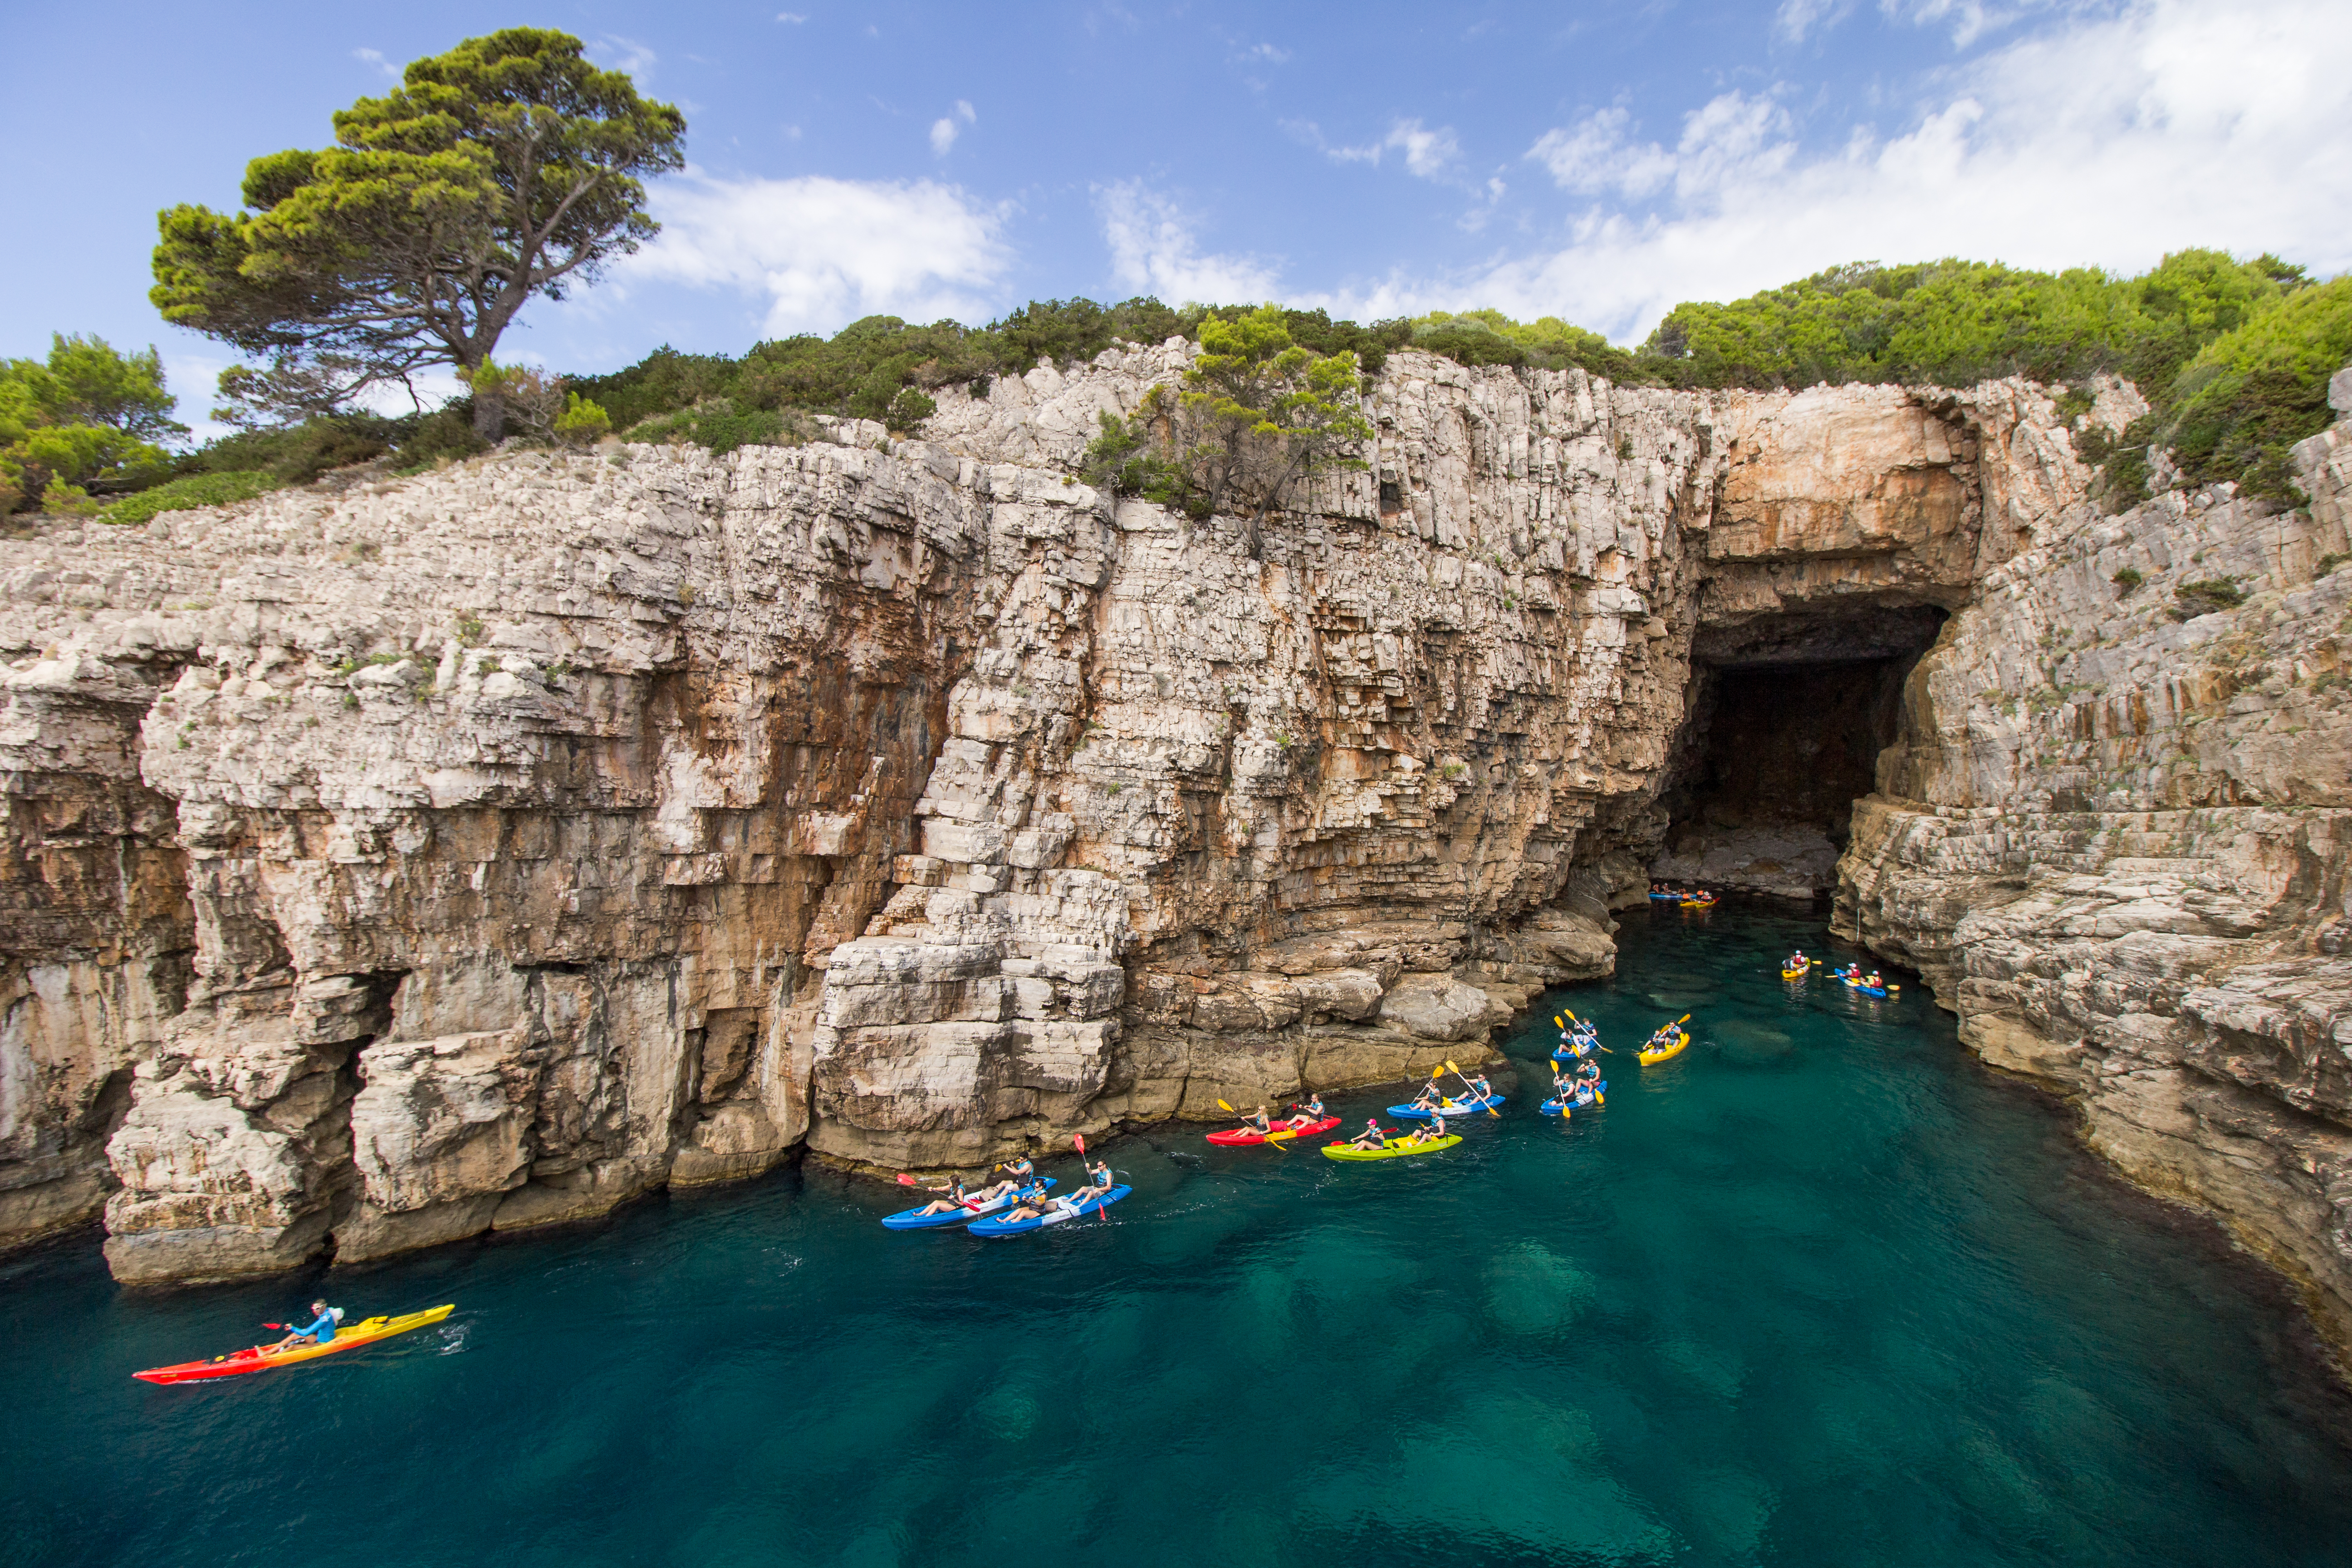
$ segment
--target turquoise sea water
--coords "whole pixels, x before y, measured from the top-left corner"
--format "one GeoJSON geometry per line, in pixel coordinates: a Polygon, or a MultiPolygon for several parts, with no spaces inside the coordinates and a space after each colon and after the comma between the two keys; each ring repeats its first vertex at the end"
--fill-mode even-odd
{"type": "MultiPolygon", "coordinates": [[[[1867,1004],[1833,986],[1783,987],[1776,959],[1816,924],[1729,905],[1705,918],[1632,912],[1615,982],[1552,994],[1510,1043],[1530,1063],[1511,1105],[1444,1155],[1371,1165],[1202,1143],[1200,1126],[1160,1128],[1108,1145],[1136,1194],[1099,1221],[1004,1241],[880,1229],[898,1194],[812,1169],[719,1194],[656,1202],[562,1236],[465,1246],[327,1279],[354,1317],[456,1301],[447,1324],[333,1361],[209,1387],[149,1388],[128,1373],[248,1342],[314,1293],[314,1279],[155,1296],[116,1290],[87,1237],[0,1264],[7,1360],[0,1436],[0,1561],[11,1564],[743,1564],[1261,1563],[2331,1563],[2352,1562],[2352,1404],[2326,1380],[2284,1291],[2192,1221],[2118,1188],[2070,1141],[2060,1111],[1973,1064],[1923,995],[1867,1004]],[[1693,1047],[1660,1068],[1611,1058],[1609,1107],[1564,1125],[1531,1110],[1560,1005],[1599,1019],[1604,1043],[1627,1048],[1664,1016],[1696,1013],[1693,1047]]],[[[1354,1126],[1393,1094],[1339,1096],[1354,1126]]]]}

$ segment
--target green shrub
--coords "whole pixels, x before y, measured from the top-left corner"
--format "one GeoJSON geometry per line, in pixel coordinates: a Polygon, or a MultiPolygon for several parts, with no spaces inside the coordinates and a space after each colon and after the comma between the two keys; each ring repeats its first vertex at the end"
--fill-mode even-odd
{"type": "Polygon", "coordinates": [[[693,408],[647,420],[625,433],[630,441],[700,444],[719,457],[748,445],[786,446],[803,444],[809,437],[798,418],[776,410],[740,408],[730,397],[720,396],[706,399],[693,408]]]}
{"type": "Polygon", "coordinates": [[[888,405],[883,423],[891,430],[901,431],[912,429],[937,411],[937,404],[933,399],[913,386],[904,386],[898,391],[888,405]]]}
{"type": "Polygon", "coordinates": [[[100,515],[100,521],[119,526],[145,523],[163,511],[223,505],[249,499],[283,487],[284,481],[267,470],[198,473],[184,475],[112,503],[100,515]]]}
{"type": "Polygon", "coordinates": [[[362,413],[313,419],[294,426],[244,431],[219,438],[183,459],[178,466],[184,473],[236,473],[268,471],[281,484],[308,483],[332,469],[383,456],[405,433],[423,422],[419,416],[404,422],[362,413]]]}
{"type": "Polygon", "coordinates": [[[2242,325],[2303,284],[2301,270],[2266,255],[2243,264],[2217,250],[2175,252],[2140,278],[2116,278],[2091,268],[2046,273],[1956,259],[1895,266],[1855,262],[1731,303],[1680,304],[1663,320],[1641,352],[1670,384],[1686,386],[1801,386],[1822,381],[1902,382],[1957,385],[2015,373],[2057,382],[2105,370],[2128,375],[2151,396],[2206,342],[2242,325]]]}
{"type": "Polygon", "coordinates": [[[2121,597],[2128,597],[2145,583],[2144,575],[2135,568],[2126,566],[2116,572],[2111,580],[2121,597]]]}
{"type": "Polygon", "coordinates": [[[2187,618],[2238,607],[2243,604],[2247,595],[2233,578],[2212,578],[2183,583],[2175,588],[2178,610],[2187,618]]]}
{"type": "Polygon", "coordinates": [[[2205,344],[2182,368],[2165,398],[2168,407],[2158,438],[2174,450],[2184,478],[2193,482],[2234,479],[2250,493],[2281,500],[2291,500],[2288,448],[2327,426],[2326,385],[2333,374],[2352,360],[2352,276],[2299,290],[2205,344]]]}
{"type": "Polygon", "coordinates": [[[583,446],[592,444],[611,432],[612,425],[606,410],[595,402],[583,398],[577,392],[569,392],[566,409],[553,421],[552,432],[558,440],[569,445],[583,446]]]}

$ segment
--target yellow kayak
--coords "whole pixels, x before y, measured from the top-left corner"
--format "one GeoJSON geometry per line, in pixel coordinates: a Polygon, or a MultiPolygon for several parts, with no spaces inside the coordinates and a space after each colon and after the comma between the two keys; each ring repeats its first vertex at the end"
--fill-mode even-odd
{"type": "Polygon", "coordinates": [[[1672,1045],[1654,1048],[1646,1047],[1638,1053],[1637,1058],[1643,1067],[1666,1060],[1679,1054],[1688,1045],[1690,1037],[1687,1032],[1679,1032],[1672,1045]]]}
{"type": "Polygon", "coordinates": [[[333,1339],[324,1344],[303,1343],[278,1352],[257,1346],[205,1361],[187,1363],[133,1373],[134,1378],[155,1384],[178,1384],[247,1374],[336,1354],[445,1320],[454,1310],[453,1303],[396,1317],[377,1316],[337,1331],[333,1339]]]}
{"type": "Polygon", "coordinates": [[[1438,1139],[1427,1141],[1399,1141],[1379,1148],[1360,1149],[1337,1143],[1325,1145],[1322,1152],[1327,1158],[1339,1161],[1371,1161],[1406,1157],[1441,1151],[1463,1142],[1460,1134],[1448,1134],[1438,1139]]]}
{"type": "Polygon", "coordinates": [[[1780,973],[1784,981],[1794,981],[1802,979],[1809,973],[1811,965],[1795,969],[1784,968],[1780,973]]]}

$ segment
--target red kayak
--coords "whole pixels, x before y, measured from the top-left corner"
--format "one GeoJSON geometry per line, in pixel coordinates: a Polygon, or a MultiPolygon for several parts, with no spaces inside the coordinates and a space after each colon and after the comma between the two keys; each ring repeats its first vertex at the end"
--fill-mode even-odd
{"type": "Polygon", "coordinates": [[[1262,1133],[1252,1128],[1213,1132],[1206,1135],[1207,1142],[1221,1146],[1255,1145],[1271,1141],[1282,1142],[1325,1132],[1339,1125],[1340,1117],[1332,1115],[1295,1129],[1276,1125],[1271,1134],[1262,1133]]]}

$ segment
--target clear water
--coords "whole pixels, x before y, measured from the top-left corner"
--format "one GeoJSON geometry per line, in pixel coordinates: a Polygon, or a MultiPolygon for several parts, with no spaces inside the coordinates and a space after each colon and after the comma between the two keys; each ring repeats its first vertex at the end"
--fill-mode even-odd
{"type": "MultiPolygon", "coordinates": [[[[1199,1128],[1165,1128],[1111,1145],[1137,1192],[1109,1217],[1006,1242],[879,1228],[897,1194],[818,1172],[640,1206],[591,1231],[467,1247],[331,1277],[327,1292],[358,1314],[456,1301],[447,1325],[339,1360],[208,1388],[148,1388],[129,1372],[247,1342],[310,1296],[312,1281],[157,1296],[117,1291],[85,1240],[15,1259],[0,1274],[8,1358],[0,1441],[0,1560],[12,1564],[871,1564],[1395,1563],[1436,1554],[1454,1563],[2343,1563],[2352,1560],[2352,1422],[2281,1290],[2194,1223],[2116,1187],[2070,1142],[2060,1112],[1971,1063],[1924,997],[1870,1005],[1832,988],[1783,989],[1775,960],[1811,923],[1727,907],[1706,918],[1631,915],[1617,981],[1554,995],[1511,1047],[1538,1058],[1563,1002],[1623,1047],[1666,1015],[1696,1013],[1693,1048],[1646,1072],[1615,1057],[1608,1109],[1565,1124],[1534,1116],[1527,1091],[1444,1156],[1370,1165],[1202,1144],[1199,1128]]],[[[1349,1095],[1338,1104],[1357,1118],[1393,1096],[1349,1095]]]]}

